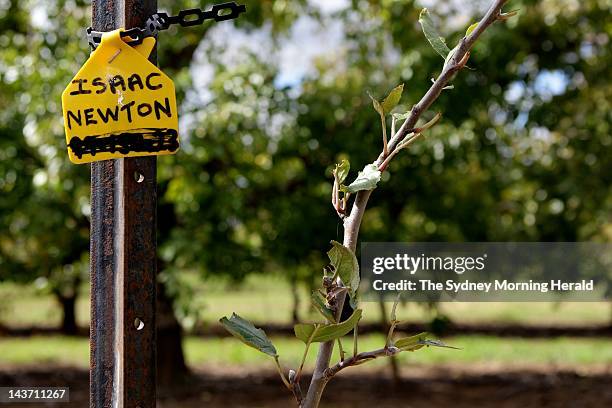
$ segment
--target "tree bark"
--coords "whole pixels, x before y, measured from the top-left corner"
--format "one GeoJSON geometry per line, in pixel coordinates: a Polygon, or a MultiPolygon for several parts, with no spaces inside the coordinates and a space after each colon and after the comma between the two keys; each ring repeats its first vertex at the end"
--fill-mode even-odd
{"type": "Polygon", "coordinates": [[[158,351],[157,356],[157,379],[159,388],[169,388],[184,384],[191,374],[185,362],[182,342],[183,338],[182,328],[175,316],[171,299],[167,295],[164,285],[158,282],[157,295],[157,347],[158,351]]]}
{"type": "Polygon", "coordinates": [[[292,307],[292,322],[295,324],[299,322],[299,308],[300,304],[299,291],[299,287],[298,283],[297,278],[293,277],[291,279],[291,284],[292,302],[293,300],[292,307]]]}
{"type": "Polygon", "coordinates": [[[61,333],[68,335],[76,335],[78,330],[76,319],[76,303],[77,297],[76,293],[70,296],[62,295],[56,295],[62,310],[62,314],[61,333]]]}

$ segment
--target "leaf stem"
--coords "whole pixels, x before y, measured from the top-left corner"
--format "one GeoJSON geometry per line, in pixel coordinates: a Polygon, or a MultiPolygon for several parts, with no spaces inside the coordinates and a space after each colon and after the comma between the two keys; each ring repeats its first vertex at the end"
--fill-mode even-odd
{"type": "Polygon", "coordinates": [[[283,382],[287,388],[288,388],[291,392],[293,388],[292,386],[289,382],[282,370],[282,368],[279,361],[279,357],[277,356],[274,357],[274,358],[278,372],[283,382]]]}
{"type": "Polygon", "coordinates": [[[341,361],[345,359],[345,353],[343,348],[342,343],[340,338],[337,339],[339,349],[340,359],[341,361]]]}
{"type": "Polygon", "coordinates": [[[358,323],[354,328],[353,333],[354,331],[353,342],[353,356],[355,357],[358,353],[358,323]]]}
{"type": "Polygon", "coordinates": [[[383,139],[383,155],[387,157],[388,151],[388,145],[387,136],[386,123],[384,114],[380,114],[381,120],[383,139]]]}
{"type": "Polygon", "coordinates": [[[393,305],[390,317],[390,325],[386,341],[386,347],[388,347],[392,345],[392,338],[395,328],[398,323],[396,312],[397,311],[397,307],[401,298],[401,292],[397,297],[393,305]]]}
{"type": "Polygon", "coordinates": [[[309,338],[306,344],[301,363],[297,373],[296,376],[295,382],[299,382],[307,356],[312,340],[318,331],[319,325],[315,325],[315,328],[309,337],[309,338]]]}

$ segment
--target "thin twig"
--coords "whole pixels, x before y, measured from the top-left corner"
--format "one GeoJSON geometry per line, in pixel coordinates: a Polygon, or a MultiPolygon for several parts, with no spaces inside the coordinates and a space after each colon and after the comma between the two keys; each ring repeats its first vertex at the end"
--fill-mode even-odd
{"type": "Polygon", "coordinates": [[[356,356],[358,353],[358,324],[354,327],[353,346],[353,356],[356,356]]]}
{"type": "Polygon", "coordinates": [[[410,133],[402,142],[402,143],[395,148],[386,158],[383,162],[378,168],[381,172],[385,171],[392,159],[405,147],[406,147],[421,136],[421,133],[410,133]]]}
{"type": "MultiPolygon", "coordinates": [[[[423,112],[427,110],[458,71],[464,66],[467,61],[466,56],[476,41],[488,27],[498,20],[501,15],[501,9],[508,0],[495,0],[492,4],[487,12],[469,36],[465,37],[460,41],[460,45],[447,66],[422,98],[412,109],[409,116],[395,135],[394,134],[389,144],[389,149],[393,150],[402,139],[406,136],[408,129],[413,128],[423,112]]],[[[382,162],[385,159],[382,153],[377,160],[382,162]]]]}
{"type": "Polygon", "coordinates": [[[394,332],[395,328],[398,323],[396,316],[397,307],[399,303],[401,296],[401,292],[397,297],[393,305],[391,313],[390,325],[387,336],[386,343],[385,343],[387,347],[391,346],[392,344],[392,339],[394,332]]]}
{"type": "Polygon", "coordinates": [[[389,357],[399,353],[401,350],[395,347],[386,347],[368,352],[362,352],[342,361],[331,367],[325,370],[325,375],[328,380],[345,368],[362,364],[362,363],[382,357],[389,357]]]}
{"type": "Polygon", "coordinates": [[[385,116],[381,114],[381,121],[383,137],[383,155],[387,156],[388,152],[388,145],[387,136],[386,123],[385,116]]]}
{"type": "Polygon", "coordinates": [[[309,337],[305,348],[300,366],[297,373],[295,377],[295,383],[299,383],[303,369],[308,353],[310,347],[313,339],[318,330],[319,326],[315,324],[315,328],[309,337]]]}
{"type": "Polygon", "coordinates": [[[340,360],[344,360],[345,358],[345,353],[343,348],[342,343],[340,338],[337,339],[339,351],[340,356],[340,360]]]}

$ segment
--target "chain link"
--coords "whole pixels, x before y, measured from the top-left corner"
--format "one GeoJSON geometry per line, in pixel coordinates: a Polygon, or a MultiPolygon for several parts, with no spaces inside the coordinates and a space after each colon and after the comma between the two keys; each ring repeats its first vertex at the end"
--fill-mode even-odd
{"type": "MultiPolygon", "coordinates": [[[[209,20],[213,20],[217,22],[225,21],[238,18],[240,14],[246,12],[246,5],[239,5],[233,2],[219,4],[213,5],[211,9],[207,11],[197,8],[182,10],[175,16],[170,16],[164,12],[155,13],[148,18],[144,28],[132,28],[121,32],[121,37],[126,39],[126,43],[132,46],[141,44],[144,38],[154,36],[160,31],[168,29],[172,25],[178,25],[185,27],[200,25],[209,20]]],[[[90,26],[87,30],[87,37],[90,47],[94,50],[101,43],[103,32],[95,31],[90,26]]]]}

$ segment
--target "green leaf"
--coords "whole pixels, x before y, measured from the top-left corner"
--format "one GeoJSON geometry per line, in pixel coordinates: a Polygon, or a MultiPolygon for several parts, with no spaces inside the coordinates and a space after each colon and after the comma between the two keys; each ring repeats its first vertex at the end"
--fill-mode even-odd
{"type": "Polygon", "coordinates": [[[423,344],[421,344],[421,341],[425,341],[429,335],[426,331],[413,336],[398,339],[394,342],[394,346],[404,351],[412,351],[417,350],[423,347],[423,344]]]}
{"type": "Polygon", "coordinates": [[[366,190],[373,190],[377,185],[381,178],[381,173],[378,168],[375,164],[370,164],[365,166],[363,170],[359,172],[357,177],[353,183],[346,187],[346,191],[350,193],[355,193],[359,191],[366,190]]]}
{"type": "Polygon", "coordinates": [[[350,170],[350,162],[347,160],[343,159],[339,164],[336,164],[335,171],[338,178],[338,183],[342,184],[348,175],[350,170]]]}
{"type": "Polygon", "coordinates": [[[395,87],[383,101],[382,104],[382,108],[384,115],[389,114],[398,104],[402,96],[404,88],[404,84],[400,84],[399,86],[395,87]]]}
{"type": "Polygon", "coordinates": [[[419,17],[419,21],[422,27],[423,32],[425,36],[435,51],[443,57],[441,58],[446,58],[450,51],[449,47],[447,46],[444,38],[440,36],[440,35],[432,20],[427,8],[424,8],[421,12],[419,17]]]}
{"type": "Polygon", "coordinates": [[[475,24],[470,25],[466,31],[466,37],[469,36],[478,25],[478,23],[473,23],[475,24]]]}
{"type": "Polygon", "coordinates": [[[424,332],[413,336],[399,339],[395,341],[394,346],[404,351],[415,351],[425,346],[429,346],[438,347],[448,348],[460,350],[460,348],[455,347],[447,345],[440,340],[436,340],[428,339],[430,333],[424,332]]]}
{"type": "Polygon", "coordinates": [[[226,317],[221,318],[219,321],[224,327],[229,332],[247,345],[273,357],[277,358],[278,354],[272,343],[263,330],[257,328],[250,322],[233,313],[229,319],[226,317]]]}
{"type": "Polygon", "coordinates": [[[375,97],[368,92],[368,95],[372,101],[374,109],[384,118],[388,114],[396,107],[401,99],[403,92],[404,88],[404,84],[400,84],[392,90],[388,95],[382,102],[378,101],[375,97]]]}
{"type": "Polygon", "coordinates": [[[349,296],[353,299],[359,287],[360,282],[359,265],[355,255],[351,250],[340,243],[332,240],[331,242],[332,248],[327,253],[331,263],[340,278],[344,284],[349,290],[349,296]]]}
{"type": "Polygon", "coordinates": [[[354,292],[349,294],[350,296],[349,304],[353,310],[356,310],[359,304],[359,294],[356,289],[354,292]]]}
{"type": "Polygon", "coordinates": [[[295,336],[307,344],[309,340],[312,342],[324,342],[334,340],[348,334],[358,323],[361,318],[362,313],[362,309],[356,309],[348,319],[341,323],[321,325],[317,324],[298,324],[294,326],[295,336]]]}
{"type": "Polygon", "coordinates": [[[448,345],[439,340],[423,340],[418,343],[426,346],[430,346],[446,348],[461,350],[460,348],[451,346],[448,345]]]}
{"type": "Polygon", "coordinates": [[[372,101],[374,109],[383,117],[384,117],[384,110],[382,104],[368,92],[368,95],[372,101]]]}
{"type": "Polygon", "coordinates": [[[327,307],[326,302],[322,294],[317,291],[313,291],[311,296],[313,305],[321,314],[324,317],[331,322],[335,322],[336,319],[332,310],[327,307]]]}

